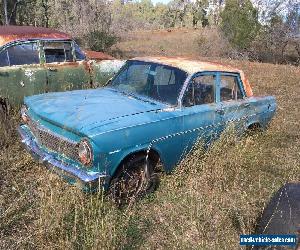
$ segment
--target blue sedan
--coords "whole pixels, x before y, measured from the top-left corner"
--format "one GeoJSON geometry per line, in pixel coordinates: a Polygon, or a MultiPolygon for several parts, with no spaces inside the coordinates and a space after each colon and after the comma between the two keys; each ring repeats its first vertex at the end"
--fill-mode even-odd
{"type": "Polygon", "coordinates": [[[242,132],[256,127],[265,128],[268,124],[276,111],[276,102],[274,96],[254,97],[249,83],[242,71],[228,66],[179,58],[153,57],[129,59],[115,76],[104,88],[45,94],[27,97],[21,112],[23,123],[19,128],[22,141],[34,157],[65,178],[71,183],[78,185],[84,190],[90,191],[102,188],[109,191],[117,201],[127,201],[156,190],[159,181],[155,166],[161,163],[164,171],[170,172],[182,158],[190,151],[198,139],[204,141],[207,145],[218,137],[228,124],[233,123],[238,130],[242,132]]]}

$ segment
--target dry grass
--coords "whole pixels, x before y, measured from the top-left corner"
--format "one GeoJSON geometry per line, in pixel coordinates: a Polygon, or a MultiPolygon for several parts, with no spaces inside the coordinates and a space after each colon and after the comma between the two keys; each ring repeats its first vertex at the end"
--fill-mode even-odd
{"type": "Polygon", "coordinates": [[[111,49],[115,50],[122,51],[124,57],[130,57],[150,55],[165,55],[188,56],[198,54],[197,39],[199,37],[199,33],[197,30],[181,29],[177,29],[173,30],[141,31],[130,32],[123,35],[120,42],[111,49]]]}
{"type": "Polygon", "coordinates": [[[292,66],[252,63],[245,61],[222,61],[243,69],[247,74],[254,88],[255,94],[270,94],[276,96],[278,103],[278,112],[268,131],[251,137],[238,140],[231,133],[227,133],[206,152],[199,146],[181,163],[173,174],[162,177],[161,186],[155,194],[127,209],[117,210],[112,203],[100,194],[96,195],[86,195],[49,172],[33,161],[21,147],[14,132],[9,136],[11,143],[0,151],[0,249],[28,248],[63,249],[69,248],[80,249],[214,249],[239,249],[239,234],[253,232],[256,221],[270,197],[284,182],[300,180],[300,171],[299,148],[300,144],[299,121],[300,90],[298,86],[300,81],[300,69],[292,66]]]}
{"type": "Polygon", "coordinates": [[[220,31],[216,28],[199,28],[197,29],[180,28],[176,29],[163,30],[149,31],[134,31],[121,35],[121,39],[120,42],[113,46],[112,51],[122,51],[122,56],[129,58],[139,56],[146,56],[150,55],[157,56],[161,55],[164,56],[176,56],[195,57],[199,56],[206,57],[228,57],[234,54],[234,52],[227,40],[222,35],[220,31]]]}

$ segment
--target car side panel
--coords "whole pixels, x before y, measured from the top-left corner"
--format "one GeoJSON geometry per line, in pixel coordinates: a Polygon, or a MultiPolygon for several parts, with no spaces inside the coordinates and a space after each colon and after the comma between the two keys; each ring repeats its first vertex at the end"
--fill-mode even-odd
{"type": "Polygon", "coordinates": [[[38,94],[46,92],[46,72],[44,68],[40,65],[18,65],[20,66],[0,67],[0,97],[8,99],[10,105],[15,106],[20,106],[23,102],[24,97],[32,95],[34,93],[38,94]]]}
{"type": "MultiPolygon", "coordinates": [[[[111,131],[103,134],[95,135],[92,138],[93,143],[97,145],[97,149],[99,153],[99,166],[101,167],[110,165],[112,169],[109,169],[110,174],[112,175],[122,160],[128,155],[142,150],[147,152],[147,149],[152,149],[158,152],[164,165],[166,171],[171,171],[172,169],[180,159],[183,153],[182,142],[182,136],[176,134],[182,131],[181,123],[180,122],[182,114],[181,110],[171,112],[161,112],[154,114],[149,114],[148,120],[144,117],[140,124],[132,127],[127,127],[120,129],[111,131]]],[[[139,119],[136,116],[135,119],[139,119]]]]}
{"type": "Polygon", "coordinates": [[[93,84],[94,87],[99,87],[104,86],[107,81],[115,75],[124,64],[126,62],[123,60],[106,60],[98,61],[92,60],[88,63],[90,64],[91,73],[91,77],[93,84]]]}
{"type": "Polygon", "coordinates": [[[91,81],[90,77],[89,68],[86,62],[82,61],[78,62],[53,63],[44,64],[44,66],[47,71],[47,76],[48,92],[69,91],[67,90],[82,89],[91,87],[90,81],[91,81]]]}

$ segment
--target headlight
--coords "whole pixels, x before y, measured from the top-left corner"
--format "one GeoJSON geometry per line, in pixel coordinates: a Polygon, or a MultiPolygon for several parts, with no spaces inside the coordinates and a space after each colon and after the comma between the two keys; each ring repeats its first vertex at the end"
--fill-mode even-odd
{"type": "Polygon", "coordinates": [[[28,116],[28,109],[24,104],[21,108],[21,117],[24,123],[27,123],[29,119],[28,116]]]}
{"type": "Polygon", "coordinates": [[[92,161],[93,157],[92,148],[89,142],[85,139],[79,143],[78,150],[78,155],[80,160],[82,164],[87,165],[89,165],[92,161]]]}

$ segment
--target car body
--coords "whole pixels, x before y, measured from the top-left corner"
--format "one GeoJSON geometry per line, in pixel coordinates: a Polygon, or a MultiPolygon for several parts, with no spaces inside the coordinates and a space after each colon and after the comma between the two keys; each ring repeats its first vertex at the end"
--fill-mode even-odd
{"type": "Polygon", "coordinates": [[[230,123],[235,124],[239,131],[243,131],[258,126],[265,129],[275,113],[276,107],[275,98],[271,96],[263,97],[254,97],[249,83],[242,71],[231,67],[209,62],[202,62],[180,58],[154,57],[129,59],[112,80],[110,84],[105,88],[38,95],[25,98],[25,106],[22,111],[24,124],[19,127],[19,132],[26,147],[34,156],[55,170],[62,171],[64,176],[68,176],[70,182],[74,183],[79,181],[84,187],[101,179],[104,187],[108,188],[110,181],[116,174],[121,165],[131,157],[141,153],[151,158],[159,158],[166,172],[170,172],[199,139],[203,140],[207,145],[218,137],[230,123]],[[80,148],[86,147],[84,159],[77,156],[80,148]],[[83,163],[89,157],[90,161],[83,163]]]}
{"type": "Polygon", "coordinates": [[[26,26],[2,26],[0,29],[0,106],[8,103],[13,106],[17,106],[22,104],[24,96],[28,96],[42,93],[87,88],[102,85],[122,66],[123,62],[103,53],[99,52],[87,51],[85,54],[68,34],[47,28],[26,26]]]}

